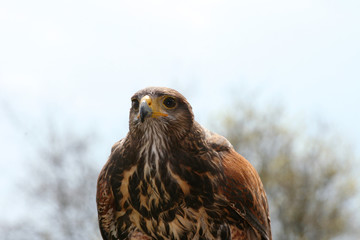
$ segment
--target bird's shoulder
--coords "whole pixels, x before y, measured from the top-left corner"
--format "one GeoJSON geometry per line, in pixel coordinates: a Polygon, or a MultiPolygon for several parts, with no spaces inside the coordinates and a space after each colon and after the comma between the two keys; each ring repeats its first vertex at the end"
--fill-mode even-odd
{"type": "Polygon", "coordinates": [[[123,147],[125,139],[126,138],[123,138],[115,143],[111,148],[110,156],[109,157],[107,161],[101,170],[99,175],[98,178],[98,184],[102,181],[104,181],[107,176],[108,176],[111,169],[115,164],[116,160],[117,159],[113,156],[119,154],[123,151],[123,147]]]}
{"type": "Polygon", "coordinates": [[[98,194],[100,194],[102,190],[103,191],[110,189],[109,183],[109,179],[111,176],[113,169],[117,163],[117,158],[121,155],[124,150],[124,146],[125,138],[122,139],[118,141],[112,146],[110,155],[107,161],[101,170],[99,174],[97,184],[98,182],[98,194]]]}
{"type": "Polygon", "coordinates": [[[115,142],[111,148],[111,154],[116,150],[120,150],[122,149],[126,138],[124,138],[120,140],[116,142],[115,142]]]}
{"type": "MultiPolygon", "coordinates": [[[[201,125],[199,123],[195,122],[194,127],[196,129],[200,129],[198,130],[201,134],[202,138],[205,143],[210,149],[215,151],[218,152],[227,151],[234,147],[231,144],[225,137],[218,134],[209,130],[201,125]]],[[[195,132],[197,131],[192,131],[195,132]]]]}

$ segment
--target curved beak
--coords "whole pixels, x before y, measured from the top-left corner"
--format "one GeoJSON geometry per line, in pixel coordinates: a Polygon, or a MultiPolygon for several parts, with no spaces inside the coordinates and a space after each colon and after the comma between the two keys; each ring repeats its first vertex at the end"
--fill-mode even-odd
{"type": "Polygon", "coordinates": [[[146,95],[141,99],[140,104],[139,114],[138,117],[142,123],[144,122],[146,118],[151,117],[156,118],[162,116],[168,116],[168,114],[162,112],[157,100],[156,98],[153,102],[153,100],[150,96],[146,95]]]}
{"type": "Polygon", "coordinates": [[[151,98],[150,101],[150,107],[148,101],[145,101],[147,100],[143,98],[141,101],[140,106],[139,114],[141,122],[143,123],[146,117],[151,116],[153,111],[151,107],[150,108],[151,104],[151,98]]]}

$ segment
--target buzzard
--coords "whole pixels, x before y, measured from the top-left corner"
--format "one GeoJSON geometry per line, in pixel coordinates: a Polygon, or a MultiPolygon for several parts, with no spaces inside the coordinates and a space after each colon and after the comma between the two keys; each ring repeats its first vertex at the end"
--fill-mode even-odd
{"type": "Polygon", "coordinates": [[[237,153],[227,139],[206,129],[195,121],[191,106],[183,95],[173,89],[160,87],[149,87],[136,92],[131,99],[132,104],[129,119],[129,131],[127,136],[113,145],[109,159],[101,171],[98,178],[96,198],[100,230],[103,239],[246,239],[255,239],[268,240],[272,239],[267,197],[258,174],[251,164],[243,157],[237,153]]]}

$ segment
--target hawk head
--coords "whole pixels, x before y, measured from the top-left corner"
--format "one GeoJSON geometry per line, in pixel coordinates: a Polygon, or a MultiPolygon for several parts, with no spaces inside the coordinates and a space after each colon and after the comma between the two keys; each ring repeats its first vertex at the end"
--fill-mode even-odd
{"type": "Polygon", "coordinates": [[[129,123],[130,135],[135,136],[140,140],[145,137],[148,141],[149,140],[155,137],[168,138],[174,138],[178,140],[184,137],[184,135],[188,133],[194,122],[194,118],[191,106],[183,95],[173,89],[161,87],[149,87],[136,92],[131,99],[132,105],[130,111],[129,123]]]}

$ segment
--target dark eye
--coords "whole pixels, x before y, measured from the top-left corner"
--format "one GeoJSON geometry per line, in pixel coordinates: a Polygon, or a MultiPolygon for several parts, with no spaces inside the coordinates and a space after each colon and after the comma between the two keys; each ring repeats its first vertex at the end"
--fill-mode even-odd
{"type": "Polygon", "coordinates": [[[139,101],[136,99],[132,99],[132,107],[135,111],[136,110],[139,108],[139,101]]]}
{"type": "Polygon", "coordinates": [[[175,108],[176,104],[176,100],[172,97],[166,97],[163,102],[164,106],[167,108],[172,109],[170,108],[175,108]]]}

